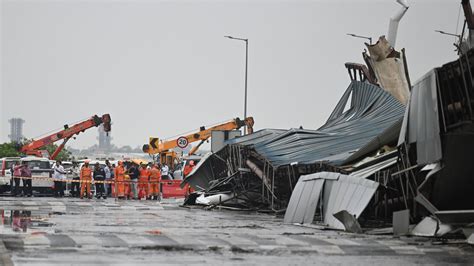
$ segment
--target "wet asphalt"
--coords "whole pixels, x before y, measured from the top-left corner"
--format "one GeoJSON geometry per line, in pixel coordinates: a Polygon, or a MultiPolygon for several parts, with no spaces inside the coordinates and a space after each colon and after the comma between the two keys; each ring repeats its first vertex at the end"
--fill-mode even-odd
{"type": "Polygon", "coordinates": [[[180,207],[181,200],[167,199],[160,203],[155,201],[117,201],[113,199],[101,200],[81,200],[73,198],[22,198],[0,197],[0,264],[5,265],[200,265],[315,265],[338,264],[364,265],[371,264],[382,265],[435,264],[474,264],[474,247],[461,243],[445,245],[428,238],[412,237],[395,237],[388,235],[353,234],[311,227],[283,224],[281,217],[262,213],[221,210],[208,210],[180,207]]]}

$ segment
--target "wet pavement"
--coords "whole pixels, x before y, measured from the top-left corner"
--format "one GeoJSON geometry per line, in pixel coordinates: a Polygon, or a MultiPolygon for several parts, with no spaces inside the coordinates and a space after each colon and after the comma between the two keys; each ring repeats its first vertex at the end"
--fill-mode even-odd
{"type": "Polygon", "coordinates": [[[423,264],[474,263],[474,249],[466,244],[450,245],[439,245],[427,238],[362,235],[283,224],[281,218],[266,214],[232,211],[179,208],[180,200],[166,200],[161,203],[150,201],[81,200],[68,198],[0,198],[0,264],[29,265],[114,265],[159,264],[214,265],[219,264],[252,265],[365,264],[381,264],[394,265],[423,264]]]}

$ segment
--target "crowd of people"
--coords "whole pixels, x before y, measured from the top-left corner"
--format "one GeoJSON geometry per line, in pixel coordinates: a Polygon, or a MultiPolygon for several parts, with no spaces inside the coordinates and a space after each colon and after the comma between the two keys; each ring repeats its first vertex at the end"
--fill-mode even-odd
{"type": "MultiPolygon", "coordinates": [[[[151,163],[146,164],[142,163],[127,162],[119,161],[118,165],[112,164],[106,159],[104,167],[97,163],[91,167],[87,161],[77,170],[77,166],[73,167],[73,180],[77,180],[71,185],[70,195],[74,197],[85,198],[92,198],[91,188],[93,184],[95,188],[95,197],[105,199],[111,196],[121,199],[136,199],[161,200],[161,190],[160,181],[172,179],[169,174],[169,167],[165,164],[162,165],[151,163]]],[[[56,179],[63,179],[64,171],[59,160],[53,168],[56,179]]],[[[55,196],[62,197],[64,194],[62,185],[58,185],[58,191],[55,191],[55,196]]],[[[58,183],[64,183],[59,181],[58,183]]]]}
{"type": "MultiPolygon", "coordinates": [[[[69,189],[69,195],[72,197],[87,198],[91,199],[93,195],[91,188],[95,188],[95,196],[97,199],[111,197],[116,197],[119,199],[136,199],[161,200],[161,180],[171,180],[170,170],[167,164],[160,165],[159,163],[139,163],[119,161],[117,165],[111,164],[107,159],[104,166],[96,162],[92,167],[86,160],[80,168],[76,163],[68,173],[63,166],[61,161],[57,160],[52,167],[52,176],[54,180],[54,188],[53,193],[55,197],[65,197],[65,190],[69,189]],[[72,175],[72,182],[67,182],[68,174],[72,175]]],[[[32,180],[27,178],[32,176],[31,171],[26,162],[22,163],[18,162],[12,167],[13,185],[12,194],[15,196],[32,196],[32,180]],[[23,188],[19,187],[22,180],[23,188]]],[[[192,161],[184,169],[183,173],[185,177],[191,171],[194,166],[194,162],[192,161]]]]}

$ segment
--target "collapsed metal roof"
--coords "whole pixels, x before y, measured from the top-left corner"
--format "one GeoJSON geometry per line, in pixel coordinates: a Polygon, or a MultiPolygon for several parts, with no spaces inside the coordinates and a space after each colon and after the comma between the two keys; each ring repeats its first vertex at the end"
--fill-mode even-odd
{"type": "Polygon", "coordinates": [[[251,135],[233,140],[231,144],[249,146],[266,159],[275,167],[294,163],[303,164],[310,164],[323,161],[336,165],[340,164],[354,153],[369,143],[386,129],[398,122],[403,115],[405,107],[389,93],[377,86],[364,82],[353,80],[325,124],[317,130],[291,129],[282,133],[280,130],[269,130],[261,131],[251,135]]]}

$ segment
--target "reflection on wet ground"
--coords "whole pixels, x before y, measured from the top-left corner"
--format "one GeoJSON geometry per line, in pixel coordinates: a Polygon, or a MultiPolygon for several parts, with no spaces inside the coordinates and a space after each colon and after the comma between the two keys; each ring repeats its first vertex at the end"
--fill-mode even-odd
{"type": "Polygon", "coordinates": [[[404,265],[418,263],[431,264],[474,263],[474,252],[471,247],[459,245],[434,245],[430,239],[415,237],[399,237],[352,234],[330,230],[322,231],[315,228],[283,224],[282,218],[265,214],[222,211],[216,210],[208,211],[178,207],[183,202],[175,201],[154,202],[146,201],[86,200],[46,198],[29,198],[21,199],[0,197],[0,266],[3,258],[9,258],[14,265],[93,265],[180,264],[206,264],[211,265],[234,264],[237,258],[242,265],[261,265],[276,264],[281,265],[332,264],[363,264],[404,265]],[[9,255],[2,257],[2,252],[9,255]]]}
{"type": "Polygon", "coordinates": [[[27,210],[0,210],[1,220],[1,224],[0,222],[1,228],[3,233],[10,231],[17,232],[22,232],[27,233],[29,228],[32,229],[44,227],[51,227],[53,224],[46,221],[47,218],[41,217],[39,213],[35,213],[31,211],[27,210]]]}

